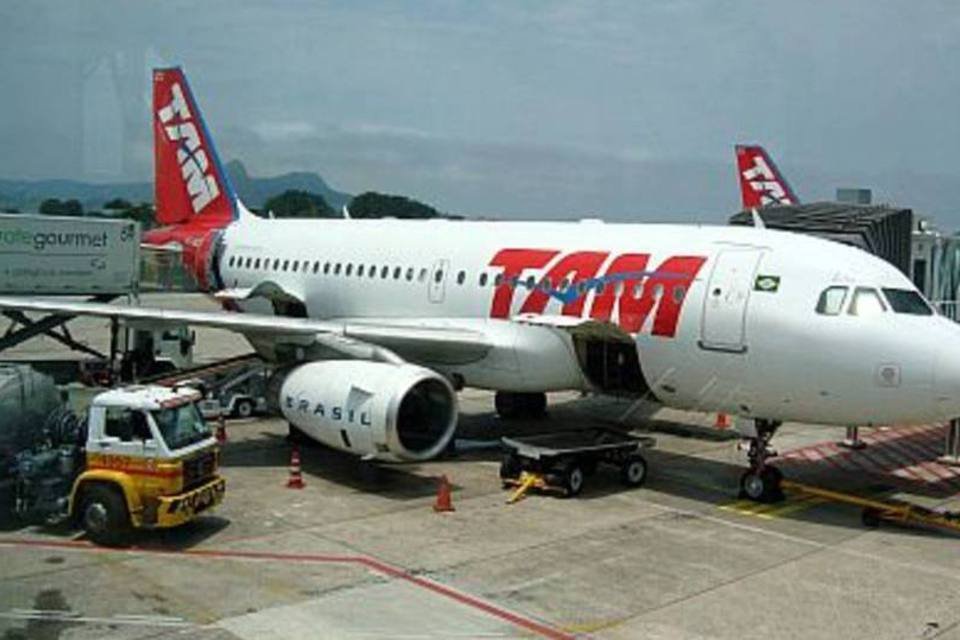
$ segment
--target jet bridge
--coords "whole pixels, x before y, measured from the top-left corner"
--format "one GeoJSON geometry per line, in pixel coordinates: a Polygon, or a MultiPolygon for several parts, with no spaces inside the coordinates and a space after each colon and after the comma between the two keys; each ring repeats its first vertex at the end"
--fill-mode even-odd
{"type": "MultiPolygon", "coordinates": [[[[877,205],[862,205],[834,202],[818,202],[809,204],[766,206],[759,212],[767,228],[803,233],[858,247],[888,261],[909,277],[911,276],[911,241],[913,226],[913,213],[911,209],[877,205]]],[[[742,211],[730,217],[730,224],[748,226],[753,224],[752,211],[742,211]]]]}

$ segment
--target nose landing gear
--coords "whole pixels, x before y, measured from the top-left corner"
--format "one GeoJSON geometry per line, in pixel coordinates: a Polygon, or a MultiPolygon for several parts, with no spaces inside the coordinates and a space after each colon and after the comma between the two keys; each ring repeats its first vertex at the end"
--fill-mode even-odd
{"type": "Polygon", "coordinates": [[[782,473],[775,467],[765,465],[767,458],[775,456],[776,452],[769,447],[769,443],[780,424],[776,421],[760,419],[755,419],[755,434],[746,438],[749,442],[748,456],[750,467],[740,478],[740,498],[748,498],[758,502],[769,503],[781,501],[784,497],[781,486],[782,473]]]}

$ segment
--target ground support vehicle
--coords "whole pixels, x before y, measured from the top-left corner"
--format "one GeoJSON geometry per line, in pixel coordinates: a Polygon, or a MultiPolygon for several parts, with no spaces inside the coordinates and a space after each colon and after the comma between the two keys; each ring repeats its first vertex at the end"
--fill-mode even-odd
{"type": "Polygon", "coordinates": [[[629,487],[641,486],[646,478],[648,465],[640,449],[656,445],[654,438],[633,436],[617,430],[604,428],[591,428],[519,437],[504,437],[501,442],[506,450],[500,469],[500,476],[505,487],[514,486],[517,490],[511,497],[511,502],[521,498],[531,487],[559,493],[567,498],[581,493],[586,478],[594,473],[601,463],[619,468],[622,483],[629,487]]]}
{"type": "Polygon", "coordinates": [[[201,398],[194,389],[136,386],[107,391],[95,396],[84,419],[62,406],[53,412],[37,428],[32,444],[15,454],[10,472],[15,485],[13,511],[20,518],[51,523],[75,520],[93,541],[103,544],[122,544],[133,529],[168,528],[183,524],[223,501],[226,481],[218,474],[219,452],[215,439],[205,424],[195,403],[201,398]]]}

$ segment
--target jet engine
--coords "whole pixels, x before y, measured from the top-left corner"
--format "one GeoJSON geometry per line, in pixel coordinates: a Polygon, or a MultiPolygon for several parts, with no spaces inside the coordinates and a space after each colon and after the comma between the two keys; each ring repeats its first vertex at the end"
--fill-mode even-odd
{"type": "Polygon", "coordinates": [[[294,427],[325,445],[361,456],[394,461],[413,461],[430,459],[444,450],[454,433],[458,416],[456,395],[449,382],[435,372],[420,366],[355,360],[326,360],[301,365],[290,371],[280,386],[278,402],[281,413],[294,427]]]}

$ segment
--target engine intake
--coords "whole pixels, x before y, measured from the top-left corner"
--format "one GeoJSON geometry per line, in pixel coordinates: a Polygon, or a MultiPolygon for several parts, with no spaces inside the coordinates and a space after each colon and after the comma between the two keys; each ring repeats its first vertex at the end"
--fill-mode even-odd
{"type": "Polygon", "coordinates": [[[356,360],[332,360],[308,363],[291,370],[281,384],[278,401],[281,413],[292,425],[323,444],[358,455],[385,460],[410,461],[430,459],[442,452],[454,434],[457,418],[456,394],[447,380],[432,370],[409,364],[394,364],[356,360]]]}

